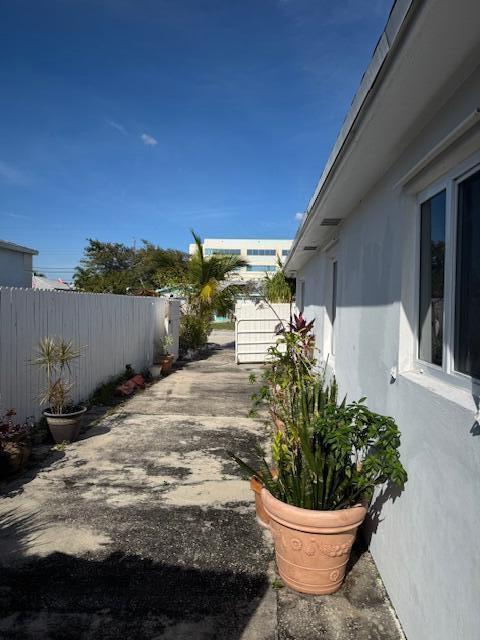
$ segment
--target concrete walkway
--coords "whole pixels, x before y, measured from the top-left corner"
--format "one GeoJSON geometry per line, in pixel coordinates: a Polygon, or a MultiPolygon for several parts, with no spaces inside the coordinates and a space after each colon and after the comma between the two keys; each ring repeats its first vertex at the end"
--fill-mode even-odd
{"type": "Polygon", "coordinates": [[[272,547],[268,536],[256,525],[250,489],[224,451],[230,449],[247,458],[254,444],[266,439],[265,425],[246,418],[252,389],[247,381],[249,368],[234,366],[232,334],[224,333],[213,336],[222,346],[205,359],[188,364],[117,408],[85,432],[81,440],[49,456],[39,468],[3,487],[0,513],[0,637],[11,640],[75,639],[184,640],[224,639],[231,640],[346,640],[397,640],[401,635],[369,554],[363,554],[352,569],[342,590],[334,596],[319,598],[301,596],[278,586],[274,571],[272,547]]]}

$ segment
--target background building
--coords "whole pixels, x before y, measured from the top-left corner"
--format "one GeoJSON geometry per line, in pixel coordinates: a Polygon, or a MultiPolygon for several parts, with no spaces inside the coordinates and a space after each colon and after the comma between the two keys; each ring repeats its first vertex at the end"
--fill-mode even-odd
{"type": "Polygon", "coordinates": [[[38,251],[16,244],[0,240],[0,286],[5,286],[25,288],[30,288],[32,285],[32,261],[33,255],[38,255],[38,251]]]}
{"type": "MultiPolygon", "coordinates": [[[[240,256],[246,260],[248,264],[239,271],[239,276],[245,280],[261,280],[266,273],[275,272],[278,267],[277,261],[279,257],[283,262],[287,258],[293,240],[266,239],[212,239],[208,238],[203,241],[204,252],[206,256],[217,254],[230,255],[236,255],[240,256]]],[[[195,253],[196,244],[189,244],[189,254],[195,253]]]]}

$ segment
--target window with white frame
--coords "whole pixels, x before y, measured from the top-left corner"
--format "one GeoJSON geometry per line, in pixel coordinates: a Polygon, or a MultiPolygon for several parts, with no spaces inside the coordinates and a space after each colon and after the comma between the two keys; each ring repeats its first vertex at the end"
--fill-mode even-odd
{"type": "Polygon", "coordinates": [[[469,377],[480,381],[480,164],[468,168],[463,167],[456,173],[451,174],[419,198],[419,222],[420,234],[418,322],[418,359],[448,374],[463,378],[469,377]]]}

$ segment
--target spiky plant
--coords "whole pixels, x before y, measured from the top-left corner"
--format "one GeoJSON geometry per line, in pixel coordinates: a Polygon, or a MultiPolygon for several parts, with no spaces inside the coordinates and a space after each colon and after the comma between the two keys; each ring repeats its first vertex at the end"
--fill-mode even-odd
{"type": "Polygon", "coordinates": [[[73,345],[73,341],[60,338],[44,337],[39,342],[36,356],[33,361],[45,374],[47,383],[45,388],[40,395],[40,404],[47,406],[51,413],[58,414],[63,414],[71,402],[71,391],[74,385],[71,379],[71,363],[82,355],[80,350],[73,345]]]}

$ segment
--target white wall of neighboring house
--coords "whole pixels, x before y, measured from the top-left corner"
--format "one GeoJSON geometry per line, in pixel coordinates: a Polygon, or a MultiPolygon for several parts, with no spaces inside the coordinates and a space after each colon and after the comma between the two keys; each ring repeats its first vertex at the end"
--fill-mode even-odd
{"type": "MultiPolygon", "coordinates": [[[[473,26],[480,24],[479,5],[463,0],[454,6],[441,0],[425,3],[411,32],[410,42],[417,30],[428,46],[431,20],[439,19],[438,34],[449,33],[449,60],[465,47],[464,59],[453,73],[447,73],[441,63],[431,68],[431,81],[442,84],[426,111],[416,112],[415,95],[404,95],[404,101],[397,104],[399,129],[403,112],[412,114],[408,132],[389,158],[380,158],[385,167],[363,193],[355,181],[355,167],[337,169],[337,182],[344,180],[358,190],[349,208],[342,211],[338,204],[345,195],[325,185],[325,197],[320,190],[318,214],[320,218],[340,217],[342,223],[326,232],[312,223],[298,235],[298,241],[287,266],[297,273],[298,306],[304,308],[307,319],[315,318],[316,345],[338,379],[340,390],[352,400],[365,396],[371,409],[395,417],[402,434],[401,456],[410,477],[404,491],[392,501],[377,493],[367,529],[371,552],[409,640],[473,640],[480,637],[480,554],[478,542],[480,523],[480,426],[476,424],[479,388],[475,380],[423,364],[417,358],[419,275],[419,203],[432,185],[432,194],[441,189],[447,176],[453,180],[475,167],[480,170],[480,66],[480,31],[475,48],[473,26]],[[333,309],[334,262],[337,276],[335,313],[333,309]],[[316,245],[316,250],[304,251],[304,245],[316,245]]],[[[446,271],[446,286],[454,286],[453,261],[446,271]]],[[[421,58],[412,55],[411,75],[417,72],[421,58]]],[[[376,160],[364,150],[363,164],[376,160]]],[[[355,145],[362,146],[362,130],[356,134],[355,145]]],[[[447,193],[455,207],[455,188],[447,193]]],[[[447,226],[447,238],[456,232],[447,226]]]]}
{"type": "Polygon", "coordinates": [[[0,240],[0,286],[25,287],[32,287],[32,259],[38,252],[32,249],[0,240]]]}
{"type": "MultiPolygon", "coordinates": [[[[215,252],[229,252],[229,250],[238,255],[248,262],[248,266],[240,269],[238,275],[245,280],[262,280],[266,273],[274,273],[277,269],[277,261],[279,257],[284,262],[292,244],[292,240],[266,239],[214,239],[206,238],[203,242],[204,253],[208,256],[215,252]]],[[[193,254],[196,248],[196,244],[189,244],[189,253],[193,254]]]]}

